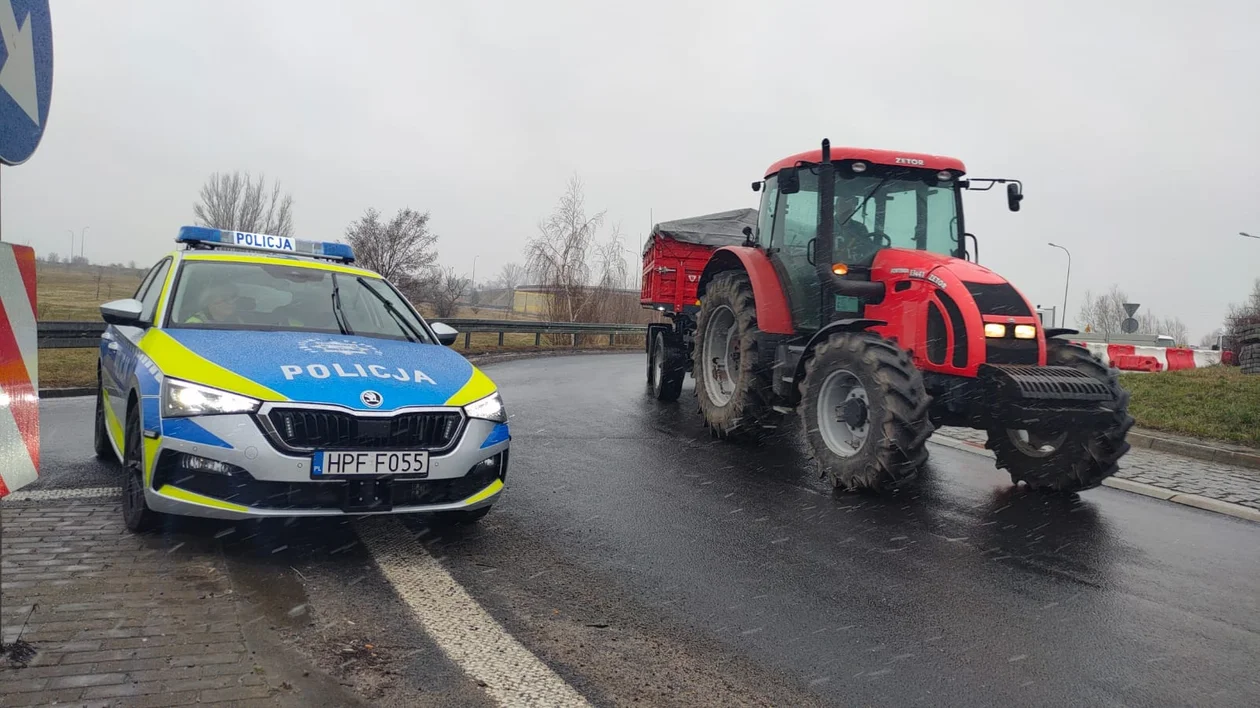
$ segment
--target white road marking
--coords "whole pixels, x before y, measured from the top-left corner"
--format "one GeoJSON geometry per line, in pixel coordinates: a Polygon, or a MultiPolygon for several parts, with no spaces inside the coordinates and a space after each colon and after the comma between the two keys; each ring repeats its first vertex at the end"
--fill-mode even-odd
{"type": "Polygon", "coordinates": [[[54,500],[77,499],[114,498],[121,496],[121,487],[94,487],[92,488],[42,489],[18,491],[5,497],[4,501],[47,501],[54,500]]]}
{"type": "Polygon", "coordinates": [[[589,706],[588,702],[559,676],[512,637],[473,599],[407,529],[398,520],[379,517],[365,520],[358,525],[358,532],[382,572],[436,643],[469,676],[484,685],[484,690],[499,704],[507,706],[589,706]]]}

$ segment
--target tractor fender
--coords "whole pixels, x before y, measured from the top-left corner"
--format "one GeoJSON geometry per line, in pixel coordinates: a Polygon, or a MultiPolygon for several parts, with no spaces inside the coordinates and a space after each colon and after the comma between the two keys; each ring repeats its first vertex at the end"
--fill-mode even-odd
{"type": "Polygon", "coordinates": [[[860,318],[834,320],[812,335],[801,351],[800,355],[795,364],[793,380],[798,383],[804,375],[806,362],[817,344],[827,340],[833,333],[865,331],[873,327],[885,326],[887,322],[881,320],[860,318]]]}
{"type": "Polygon", "coordinates": [[[1071,328],[1046,328],[1044,332],[1047,339],[1065,335],[1074,335],[1079,333],[1079,331],[1071,328]]]}
{"type": "Polygon", "coordinates": [[[788,335],[795,334],[788,300],[778,275],[764,251],[755,247],[724,247],[716,250],[711,256],[701,276],[697,291],[697,297],[702,298],[709,282],[717,273],[733,270],[741,270],[747,273],[751,282],[756,307],[757,327],[762,333],[788,335]]]}

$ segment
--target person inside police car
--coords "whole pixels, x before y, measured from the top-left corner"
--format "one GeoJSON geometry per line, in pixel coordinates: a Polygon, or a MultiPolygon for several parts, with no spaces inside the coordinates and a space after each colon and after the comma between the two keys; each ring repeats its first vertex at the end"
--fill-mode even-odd
{"type": "Polygon", "coordinates": [[[208,324],[233,323],[238,324],[242,322],[237,310],[238,291],[233,285],[226,283],[209,285],[200,295],[200,309],[184,321],[189,324],[201,323],[208,324]]]}

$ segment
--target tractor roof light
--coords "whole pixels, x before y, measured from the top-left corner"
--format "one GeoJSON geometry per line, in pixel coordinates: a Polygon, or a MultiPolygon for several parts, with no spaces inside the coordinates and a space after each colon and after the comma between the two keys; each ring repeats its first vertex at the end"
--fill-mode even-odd
{"type": "Polygon", "coordinates": [[[953,180],[953,173],[947,170],[942,170],[937,173],[937,177],[938,181],[943,182],[947,182],[953,180]]]}
{"type": "Polygon", "coordinates": [[[866,171],[867,167],[866,163],[858,161],[851,164],[851,170],[855,173],[861,173],[866,171]]]}
{"type": "Polygon", "coordinates": [[[843,263],[834,263],[831,268],[833,274],[837,276],[842,276],[846,275],[849,271],[848,266],[843,263]]]}
{"type": "Polygon", "coordinates": [[[1006,334],[1006,325],[999,323],[986,323],[984,326],[984,333],[987,338],[1003,338],[1006,334]]]}

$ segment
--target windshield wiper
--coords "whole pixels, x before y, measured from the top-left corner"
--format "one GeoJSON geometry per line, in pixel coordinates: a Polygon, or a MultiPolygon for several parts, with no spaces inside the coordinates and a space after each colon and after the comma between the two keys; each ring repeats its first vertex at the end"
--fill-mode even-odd
{"type": "Polygon", "coordinates": [[[353,331],[348,324],[341,306],[341,301],[338,283],[336,273],[332,273],[332,298],[333,312],[342,335],[352,335],[353,331]]]}
{"type": "Polygon", "coordinates": [[[867,194],[856,208],[847,215],[845,219],[836,224],[837,229],[841,225],[849,222],[857,212],[862,210],[877,191],[886,183],[891,179],[891,176],[886,176],[867,194]]]}
{"type": "Polygon", "coordinates": [[[386,310],[393,318],[403,331],[405,337],[412,342],[422,341],[426,338],[413,327],[391,302],[375,289],[361,276],[356,276],[357,281],[370,293],[383,304],[386,310]]]}

